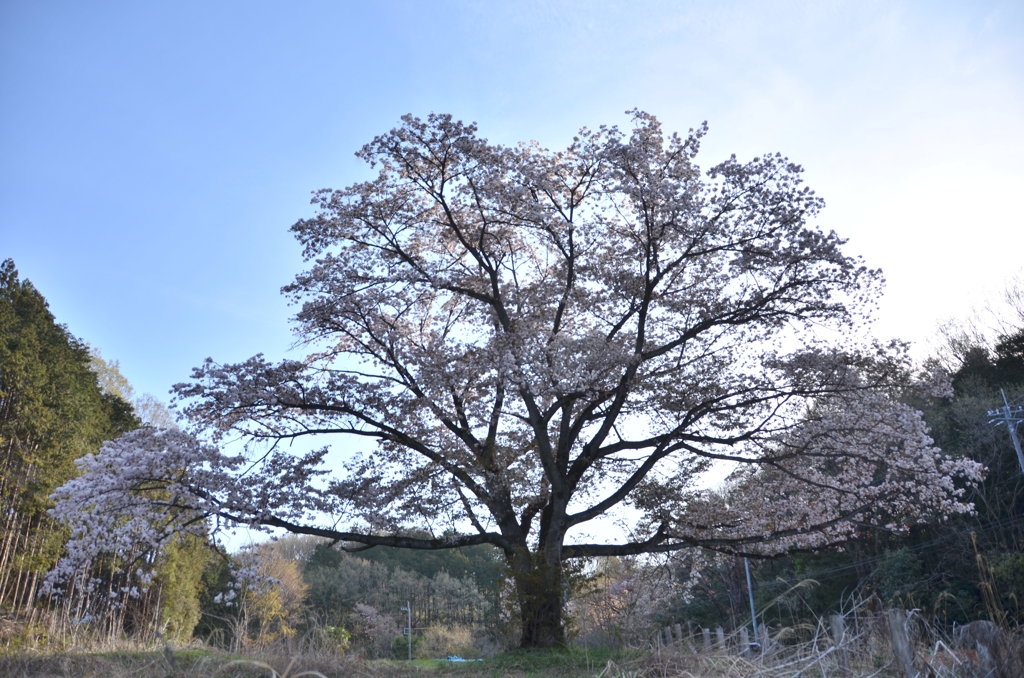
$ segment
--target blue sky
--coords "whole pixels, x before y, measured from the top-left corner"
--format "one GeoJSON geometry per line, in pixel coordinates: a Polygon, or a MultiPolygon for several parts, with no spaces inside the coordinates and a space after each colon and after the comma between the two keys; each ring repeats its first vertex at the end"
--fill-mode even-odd
{"type": "Polygon", "coordinates": [[[877,333],[924,343],[941,319],[960,315],[998,290],[1022,266],[1024,165],[1024,4],[1017,2],[277,2],[43,2],[7,0],[0,4],[0,258],[11,257],[48,299],[57,318],[120,365],[137,390],[162,396],[206,357],[235,362],[260,351],[279,358],[291,343],[287,307],[278,291],[303,265],[287,228],[310,212],[309,192],[366,178],[369,170],[351,154],[375,135],[391,129],[403,113],[447,112],[479,124],[482,136],[505,144],[534,138],[550,148],[564,145],[580,125],[629,124],[625,110],[638,107],[656,114],[671,131],[711,123],[701,163],[778,151],[807,167],[806,182],[828,201],[819,225],[850,238],[849,249],[885,271],[889,287],[877,314],[877,333]]]}

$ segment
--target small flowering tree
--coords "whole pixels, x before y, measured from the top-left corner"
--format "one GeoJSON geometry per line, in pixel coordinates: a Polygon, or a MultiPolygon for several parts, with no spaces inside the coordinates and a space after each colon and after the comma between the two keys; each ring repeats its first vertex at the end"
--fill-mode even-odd
{"type": "Polygon", "coordinates": [[[489,143],[451,116],[405,117],[398,128],[373,140],[357,154],[380,171],[374,179],[340,190],[315,193],[318,214],[293,226],[311,267],[284,290],[298,304],[297,333],[309,356],[273,364],[258,356],[235,365],[208,361],[175,391],[201,441],[176,431],[147,430],[124,436],[81,464],[84,474],[58,492],[57,515],[76,524],[70,559],[102,546],[121,550],[133,539],[159,539],[211,517],[371,546],[442,549],[489,542],[505,554],[519,601],[523,647],[563,643],[564,564],[568,559],[667,552],[690,547],[769,554],[841,544],[866,523],[900,530],[910,521],[968,510],[955,483],[977,479],[981,469],[935,450],[919,413],[898,401],[916,383],[901,346],[861,345],[854,338],[879,290],[880,274],[841,252],[842,240],[809,224],[824,203],[800,182],[801,168],[777,154],[742,163],[733,158],[702,172],[695,160],[705,128],[666,137],[655,117],[635,110],[631,133],[612,127],[581,131],[565,151],[553,152],[532,143],[510,148],[489,143]],[[293,458],[277,444],[309,436],[376,441],[373,454],[352,454],[335,470],[322,464],[328,448],[293,458]],[[731,502],[701,487],[699,475],[717,460],[737,466],[731,502]],[[638,515],[624,541],[587,539],[585,530],[594,520],[638,515]],[[227,435],[247,440],[247,451],[231,457],[212,446],[227,435]],[[412,528],[441,536],[410,536],[412,528]]]}

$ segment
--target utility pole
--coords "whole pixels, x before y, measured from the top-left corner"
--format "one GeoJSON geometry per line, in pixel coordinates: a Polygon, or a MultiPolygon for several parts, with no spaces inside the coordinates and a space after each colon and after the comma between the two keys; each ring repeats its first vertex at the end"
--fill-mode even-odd
{"type": "Polygon", "coordinates": [[[1024,474],[1024,453],[1017,432],[1017,425],[1024,420],[1024,407],[1019,406],[1012,408],[1009,403],[1004,390],[1000,389],[1004,404],[1002,409],[989,410],[988,414],[991,418],[988,422],[993,425],[1005,424],[1009,431],[1022,472],[1024,474]]]}
{"type": "Polygon", "coordinates": [[[407,637],[408,641],[408,660],[412,661],[412,636],[411,613],[411,604],[408,600],[405,607],[401,608],[401,611],[407,611],[407,625],[403,632],[407,637]]]}

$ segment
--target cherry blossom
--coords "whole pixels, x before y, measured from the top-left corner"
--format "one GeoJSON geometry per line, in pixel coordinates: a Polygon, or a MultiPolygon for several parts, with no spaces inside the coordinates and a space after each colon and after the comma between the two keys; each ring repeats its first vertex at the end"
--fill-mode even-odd
{"type": "Polygon", "coordinates": [[[775,153],[743,162],[733,157],[704,171],[695,163],[706,124],[684,135],[666,135],[653,115],[633,110],[633,129],[582,129],[566,150],[492,144],[452,116],[404,117],[400,126],[368,143],[357,155],[379,171],[371,180],[313,194],[317,214],[292,226],[310,267],[283,291],[297,306],[296,333],[305,358],[272,363],[260,355],[233,365],[207,360],[175,394],[193,434],[146,430],[116,440],[82,463],[83,475],[58,492],[55,514],[75,525],[69,563],[93,548],[122,553],[133,540],[157,541],[211,519],[283,529],[358,544],[434,549],[489,542],[506,554],[520,603],[524,646],[557,644],[562,638],[562,562],[568,558],[665,552],[689,547],[770,553],[842,543],[867,524],[897,530],[913,522],[970,510],[961,491],[981,475],[977,464],[947,457],[934,447],[920,414],[901,401],[910,391],[942,392],[943,374],[916,375],[903,345],[866,342],[864,328],[880,291],[881,274],[842,252],[843,239],[812,225],[824,202],[802,183],[802,167],[775,153]],[[309,437],[375,442],[372,453],[348,455],[332,469],[322,464],[328,448],[293,458],[283,444],[309,437]],[[587,543],[568,536],[593,521],[640,511],[630,539],[617,543],[587,543]],[[700,474],[718,460],[737,465],[726,491],[699,486],[700,474]],[[248,447],[233,457],[215,447],[239,437],[248,447]]]}

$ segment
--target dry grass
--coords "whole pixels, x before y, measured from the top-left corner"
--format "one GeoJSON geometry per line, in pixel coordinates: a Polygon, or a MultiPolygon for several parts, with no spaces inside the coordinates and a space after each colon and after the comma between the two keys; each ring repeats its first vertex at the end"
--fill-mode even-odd
{"type": "Polygon", "coordinates": [[[910,675],[894,646],[886,615],[880,614],[863,614],[855,618],[846,617],[846,631],[837,643],[832,634],[832,627],[823,620],[816,625],[776,630],[764,651],[741,653],[736,637],[728,638],[724,648],[697,649],[696,638],[656,649],[647,657],[607,668],[603,678],[673,678],[713,676],[719,678],[858,678],[866,677],[931,678],[1019,678],[1024,675],[1024,638],[1020,632],[1009,632],[987,622],[976,622],[952,634],[926,624],[911,612],[906,618],[905,628],[910,641],[910,675]]]}
{"type": "MultiPolygon", "coordinates": [[[[834,621],[773,631],[764,651],[742,653],[736,636],[727,639],[723,647],[704,649],[701,635],[669,645],[622,653],[575,648],[567,651],[507,652],[479,661],[459,664],[426,660],[410,662],[382,660],[370,661],[309,643],[243,657],[201,647],[173,651],[63,653],[35,651],[0,657],[0,676],[11,678],[266,678],[339,677],[396,678],[407,676],[458,676],[462,678],[834,678],[907,676],[893,646],[890,615],[859,610],[844,617],[845,629],[837,643],[834,621]]],[[[1010,633],[986,622],[976,622],[953,634],[928,626],[914,615],[901,614],[912,651],[912,673],[933,678],[1017,678],[1024,675],[1024,639],[1020,633],[1010,633]]]]}
{"type": "Polygon", "coordinates": [[[360,675],[360,668],[364,663],[353,657],[300,656],[291,658],[271,653],[254,657],[243,657],[206,649],[191,649],[175,652],[34,653],[0,657],[0,676],[7,678],[286,678],[299,678],[303,676],[319,676],[324,677],[360,675]]]}
{"type": "Polygon", "coordinates": [[[406,676],[457,676],[461,678],[590,678],[602,672],[607,662],[588,661],[581,652],[510,652],[479,662],[453,663],[431,660],[402,661],[390,660],[367,660],[353,656],[331,659],[302,656],[295,658],[269,654],[248,658],[241,658],[220,652],[191,650],[175,653],[172,661],[163,653],[40,654],[0,657],[0,676],[7,678],[180,678],[297,678],[305,676],[319,676],[325,678],[402,678],[406,676]]]}

